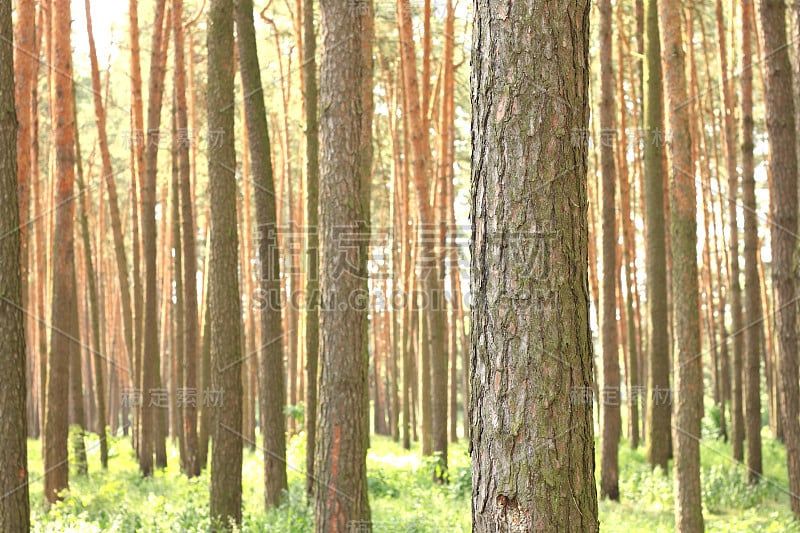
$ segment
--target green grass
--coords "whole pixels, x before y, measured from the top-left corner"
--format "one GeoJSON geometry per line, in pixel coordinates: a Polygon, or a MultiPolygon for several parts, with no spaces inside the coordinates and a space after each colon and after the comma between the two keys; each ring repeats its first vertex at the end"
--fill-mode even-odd
{"type": "MultiPolygon", "coordinates": [[[[172,447],[168,468],[145,480],[140,478],[128,439],[112,439],[109,472],[100,471],[97,440],[90,436],[87,442],[89,450],[90,476],[81,478],[71,473],[71,490],[61,503],[45,511],[42,502],[42,474],[40,441],[29,441],[33,532],[203,532],[208,530],[208,472],[190,482],[178,472],[176,451],[172,447]]],[[[374,530],[378,532],[449,532],[470,531],[470,486],[469,459],[464,441],[450,449],[451,483],[447,486],[436,486],[431,482],[432,462],[420,458],[418,447],[407,452],[385,437],[373,436],[368,458],[368,480],[374,530]]],[[[800,524],[793,522],[789,510],[784,448],[764,434],[764,464],[767,480],[755,488],[748,485],[744,468],[732,462],[730,446],[707,437],[702,444],[704,513],[707,532],[800,532],[800,524]]],[[[623,440],[620,449],[620,503],[600,501],[601,530],[616,532],[671,532],[673,528],[672,476],[650,471],[642,448],[633,452],[623,440]]],[[[305,532],[313,529],[313,509],[306,506],[304,491],[304,439],[302,435],[291,439],[288,454],[290,489],[283,506],[268,513],[263,511],[261,453],[245,450],[243,484],[244,517],[242,530],[250,532],[305,532]]]]}

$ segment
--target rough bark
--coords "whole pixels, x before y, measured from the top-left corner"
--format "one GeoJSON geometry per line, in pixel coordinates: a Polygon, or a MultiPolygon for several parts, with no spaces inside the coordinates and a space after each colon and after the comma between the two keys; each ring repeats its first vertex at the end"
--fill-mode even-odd
{"type": "Polygon", "coordinates": [[[476,3],[473,33],[472,75],[473,133],[472,208],[473,230],[472,283],[471,447],[473,490],[472,501],[473,531],[594,531],[598,530],[591,395],[593,372],[589,318],[586,144],[573,139],[588,128],[588,37],[589,5],[581,1],[567,1],[554,10],[544,1],[518,2],[497,6],[487,0],[476,3]]]}
{"type": "Polygon", "coordinates": [[[319,403],[315,465],[315,532],[338,533],[365,527],[369,530],[370,518],[366,474],[366,439],[368,430],[366,404],[368,362],[366,358],[367,322],[367,253],[369,241],[369,189],[372,158],[372,62],[373,10],[371,1],[355,3],[346,0],[330,0],[320,4],[323,48],[320,75],[320,171],[320,233],[321,249],[320,266],[321,312],[319,403]]]}
{"type": "Polygon", "coordinates": [[[0,7],[0,198],[0,292],[0,375],[4,376],[0,385],[0,447],[4,451],[0,455],[0,494],[4,495],[0,500],[0,530],[15,533],[28,532],[30,524],[27,454],[25,344],[21,273],[20,217],[18,199],[17,137],[18,127],[15,108],[14,45],[11,2],[1,2],[0,7]]]}

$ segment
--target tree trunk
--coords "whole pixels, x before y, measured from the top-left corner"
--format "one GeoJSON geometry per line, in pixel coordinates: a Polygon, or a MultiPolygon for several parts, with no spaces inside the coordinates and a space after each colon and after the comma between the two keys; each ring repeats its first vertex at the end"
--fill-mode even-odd
{"type": "Polygon", "coordinates": [[[320,79],[320,132],[321,136],[320,219],[322,253],[320,259],[321,312],[319,408],[315,464],[315,532],[338,533],[370,526],[366,471],[366,439],[368,429],[365,408],[368,365],[364,348],[367,335],[367,310],[363,304],[368,298],[367,254],[370,234],[369,189],[372,159],[372,60],[373,10],[371,1],[355,3],[347,0],[331,0],[321,3],[323,46],[320,79]]]}
{"type": "MultiPolygon", "coordinates": [[[[178,385],[186,390],[190,394],[197,391],[198,362],[200,353],[198,323],[197,278],[197,263],[195,235],[194,208],[192,194],[190,154],[191,138],[180,137],[181,132],[189,133],[188,126],[182,9],[182,0],[173,0],[173,30],[175,49],[175,67],[176,117],[179,134],[178,151],[178,168],[180,183],[180,205],[182,232],[184,301],[185,323],[182,332],[184,336],[184,356],[183,383],[178,385]]],[[[194,402],[187,398],[182,407],[183,415],[183,434],[185,442],[185,470],[188,477],[200,475],[197,435],[197,396],[194,402]]]]}
{"type": "Polygon", "coordinates": [[[766,70],[765,100],[767,113],[767,130],[770,142],[771,200],[771,213],[772,284],[775,296],[774,306],[777,317],[778,341],[778,367],[781,419],[786,450],[791,506],[796,517],[800,518],[800,422],[797,417],[799,400],[796,325],[796,292],[793,268],[798,220],[796,138],[794,119],[794,100],[792,92],[792,76],[786,37],[785,4],[782,0],[763,0],[759,4],[764,37],[766,70]]]}
{"type": "MultiPolygon", "coordinates": [[[[413,175],[419,214],[418,238],[420,242],[420,279],[426,300],[422,315],[428,323],[429,335],[422,340],[430,349],[432,452],[437,455],[437,466],[434,473],[434,481],[443,482],[447,480],[447,372],[446,313],[443,294],[442,279],[438,271],[435,252],[435,214],[431,203],[429,183],[431,169],[426,110],[421,106],[428,101],[421,102],[414,44],[410,0],[398,0],[398,21],[401,51],[403,59],[404,90],[406,106],[404,111],[408,114],[412,150],[410,154],[413,166],[413,175]]],[[[423,78],[423,96],[426,91],[426,82],[423,78]]]]}
{"type": "Polygon", "coordinates": [[[600,497],[619,501],[619,475],[618,452],[621,424],[619,400],[620,383],[619,353],[617,323],[617,266],[616,255],[618,238],[616,228],[616,205],[615,201],[616,167],[614,157],[615,128],[614,117],[614,75],[612,61],[612,11],[611,0],[600,0],[600,34],[601,90],[600,121],[602,192],[602,263],[603,267],[602,306],[602,390],[599,398],[601,414],[601,466],[600,497]]]}
{"type": "Polygon", "coordinates": [[[50,351],[48,361],[44,464],[44,495],[47,503],[54,503],[60,499],[60,492],[68,487],[68,427],[69,359],[73,340],[69,334],[73,300],[75,295],[73,274],[74,264],[74,247],[73,234],[74,204],[73,199],[75,171],[73,96],[72,91],[72,63],[70,39],[70,0],[53,0],[51,26],[53,42],[53,69],[50,74],[53,78],[51,95],[52,125],[55,143],[56,185],[56,209],[53,238],[54,253],[53,260],[58,267],[53,273],[51,332],[50,351]]]}
{"type": "Polygon", "coordinates": [[[700,481],[700,455],[699,444],[701,424],[703,388],[700,337],[698,276],[696,255],[697,229],[696,196],[689,121],[689,109],[685,104],[688,98],[680,5],[661,2],[658,7],[662,28],[661,37],[672,133],[670,146],[672,169],[670,184],[671,237],[673,264],[672,282],[677,351],[675,363],[675,421],[673,429],[674,446],[675,500],[675,516],[676,530],[683,532],[703,532],[700,481]]]}
{"type": "Polygon", "coordinates": [[[4,376],[0,384],[0,445],[0,491],[4,496],[0,501],[0,530],[15,533],[27,532],[30,527],[30,519],[27,457],[25,343],[21,274],[20,218],[17,190],[18,179],[17,156],[17,121],[15,109],[14,45],[11,2],[2,2],[0,6],[0,194],[3,198],[0,208],[0,267],[0,359],[0,375],[4,376]]]}
{"type": "Polygon", "coordinates": [[[646,9],[645,117],[644,176],[647,254],[646,269],[649,318],[649,369],[646,398],[646,441],[648,461],[652,467],[660,466],[666,476],[670,449],[671,405],[663,400],[663,395],[670,390],[670,364],[668,320],[667,259],[664,200],[663,136],[664,132],[661,61],[661,52],[657,6],[657,0],[647,0],[646,9]]]}
{"type": "Polygon", "coordinates": [[[141,367],[141,387],[143,398],[140,419],[141,427],[139,457],[139,467],[143,477],[151,476],[153,472],[153,450],[158,456],[163,443],[159,437],[160,414],[151,396],[159,386],[160,376],[158,324],[157,263],[157,245],[155,211],[157,174],[157,160],[160,136],[161,107],[164,84],[164,66],[161,53],[165,36],[164,15],[166,0],[157,0],[150,65],[149,90],[144,180],[141,184],[142,246],[145,267],[145,282],[142,362],[141,367]]]}
{"type": "Polygon", "coordinates": [[[283,412],[285,396],[280,292],[281,288],[277,217],[270,142],[257,53],[252,0],[238,0],[236,8],[236,20],[240,67],[244,94],[249,95],[245,100],[246,121],[253,176],[256,184],[256,208],[260,234],[259,253],[261,260],[261,270],[260,274],[262,297],[261,306],[260,405],[261,430],[264,440],[265,507],[270,508],[280,504],[282,492],[287,489],[285,419],[283,412]]]}
{"type": "Polygon", "coordinates": [[[471,420],[473,495],[472,499],[473,531],[494,532],[539,530],[598,531],[591,393],[593,370],[589,322],[586,145],[570,138],[588,128],[588,3],[569,1],[553,11],[542,1],[511,3],[502,8],[481,0],[476,5],[472,62],[473,144],[472,206],[473,226],[472,285],[474,289],[472,313],[471,420]],[[539,50],[549,61],[534,57],[529,50],[539,50]]]}
{"type": "MultiPolygon", "coordinates": [[[[752,484],[760,481],[762,470],[761,443],[760,435],[761,427],[760,366],[762,338],[761,339],[763,318],[760,283],[758,271],[758,214],[756,208],[754,168],[754,139],[752,68],[743,68],[741,76],[742,158],[742,188],[744,216],[745,300],[747,329],[746,333],[745,372],[745,409],[747,413],[748,461],[749,480],[752,484]]],[[[753,60],[752,45],[752,19],[753,5],[752,0],[742,0],[742,65],[751,65],[753,60]]]]}
{"type": "Polygon", "coordinates": [[[231,59],[234,53],[234,40],[233,36],[234,10],[233,0],[211,0],[208,20],[208,81],[207,104],[208,128],[218,141],[208,144],[208,168],[211,215],[210,219],[211,235],[209,293],[212,391],[219,399],[212,412],[213,437],[210,490],[210,513],[213,529],[229,530],[232,523],[240,526],[242,517],[242,450],[241,309],[238,272],[237,189],[235,178],[236,158],[234,123],[234,63],[231,59]]]}
{"type": "Polygon", "coordinates": [[[319,236],[318,232],[319,210],[319,142],[318,99],[316,65],[316,40],[314,20],[314,0],[303,0],[303,53],[304,93],[306,132],[306,206],[307,246],[308,254],[306,272],[306,387],[305,418],[306,440],[306,492],[309,497],[313,497],[314,461],[316,438],[317,410],[317,382],[319,351],[319,236]]]}

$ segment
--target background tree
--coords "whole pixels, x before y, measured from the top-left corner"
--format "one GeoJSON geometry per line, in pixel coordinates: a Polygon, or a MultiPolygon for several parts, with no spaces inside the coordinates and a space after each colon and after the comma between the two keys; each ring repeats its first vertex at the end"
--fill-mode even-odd
{"type": "Polygon", "coordinates": [[[793,267],[798,221],[796,135],[794,120],[794,98],[792,92],[792,74],[786,36],[785,2],[777,0],[762,0],[759,9],[764,38],[765,54],[765,99],[767,115],[767,130],[770,141],[769,167],[772,174],[771,185],[771,218],[772,284],[775,296],[775,309],[778,327],[778,359],[782,424],[786,454],[792,511],[800,519],[800,421],[797,416],[800,399],[798,380],[796,317],[796,292],[793,267]]]}
{"type": "Polygon", "coordinates": [[[474,532],[544,529],[592,531],[598,530],[596,489],[594,483],[594,453],[591,394],[593,369],[589,324],[586,144],[573,142],[572,136],[586,131],[588,116],[588,3],[570,0],[551,12],[542,1],[510,3],[500,11],[487,0],[476,3],[472,63],[473,143],[472,200],[473,240],[472,271],[473,305],[472,309],[471,424],[474,532]],[[551,50],[551,61],[541,62],[522,50],[551,50]],[[534,263],[523,262],[532,252],[534,263]],[[558,465],[570,464],[569,474],[558,465]]]}
{"type": "Polygon", "coordinates": [[[646,47],[644,109],[645,115],[644,174],[647,256],[646,270],[649,318],[649,353],[646,404],[646,443],[648,460],[653,467],[660,466],[666,475],[670,452],[670,404],[663,401],[655,401],[670,389],[670,363],[668,322],[666,230],[664,206],[664,196],[663,137],[664,133],[661,52],[658,13],[658,0],[646,0],[646,47]]]}
{"type": "Polygon", "coordinates": [[[72,55],[70,39],[70,0],[54,0],[52,5],[51,22],[54,61],[52,71],[51,109],[56,161],[56,209],[53,241],[54,245],[54,260],[60,267],[53,272],[51,331],[50,353],[48,358],[46,415],[44,448],[44,466],[45,500],[51,504],[61,498],[60,493],[68,487],[69,470],[67,441],[68,435],[69,361],[72,343],[77,342],[71,335],[71,316],[74,308],[72,304],[75,295],[74,282],[74,240],[73,236],[75,163],[74,144],[75,140],[72,86],[72,55]]]}
{"type": "Polygon", "coordinates": [[[278,232],[270,141],[262,88],[254,25],[252,0],[236,0],[236,23],[240,66],[245,103],[246,121],[253,175],[256,185],[256,205],[258,221],[260,228],[261,288],[263,296],[261,314],[262,335],[261,340],[260,390],[261,398],[260,411],[262,432],[264,440],[264,461],[265,503],[268,508],[279,505],[283,491],[288,489],[286,467],[286,430],[283,410],[285,394],[280,294],[280,262],[278,242],[278,232]]]}
{"type": "Polygon", "coordinates": [[[306,375],[305,427],[306,431],[306,491],[308,496],[313,496],[314,460],[316,439],[317,383],[319,352],[319,236],[318,232],[319,216],[319,138],[316,42],[314,19],[314,0],[303,0],[303,53],[305,60],[303,64],[306,141],[306,227],[306,245],[308,251],[306,285],[306,375]]]}
{"type": "Polygon", "coordinates": [[[745,399],[745,406],[747,414],[747,432],[748,448],[747,463],[750,482],[755,483],[759,481],[762,471],[761,436],[761,411],[760,366],[763,318],[760,281],[758,271],[758,214],[756,207],[754,165],[753,116],[753,72],[752,33],[753,2],[749,0],[742,0],[742,60],[743,67],[741,76],[742,158],[742,197],[744,216],[745,301],[747,331],[744,371],[745,399]]]}
{"type": "Polygon", "coordinates": [[[671,161],[670,189],[672,274],[676,339],[675,374],[675,420],[673,424],[675,489],[675,522],[677,531],[698,532],[703,530],[700,479],[700,451],[699,446],[702,412],[703,387],[700,336],[698,275],[696,250],[697,240],[697,212],[689,119],[688,98],[680,5],[663,2],[658,7],[662,29],[661,36],[671,131],[670,149],[671,161]]]}
{"type": "Polygon", "coordinates": [[[601,427],[601,497],[619,501],[619,476],[618,451],[621,426],[620,408],[617,394],[620,390],[619,348],[617,332],[617,274],[616,260],[618,237],[616,223],[616,206],[615,199],[616,169],[614,157],[614,145],[616,134],[614,119],[614,76],[612,60],[612,8],[610,0],[602,0],[600,4],[601,18],[600,36],[601,86],[601,103],[600,108],[602,195],[603,274],[602,313],[602,389],[600,397],[601,427]]]}

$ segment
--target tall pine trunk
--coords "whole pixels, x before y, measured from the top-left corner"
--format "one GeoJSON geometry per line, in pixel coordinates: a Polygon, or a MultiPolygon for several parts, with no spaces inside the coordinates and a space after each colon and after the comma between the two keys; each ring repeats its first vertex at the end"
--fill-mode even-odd
{"type": "Polygon", "coordinates": [[[700,481],[700,446],[703,391],[700,333],[698,273],[696,253],[697,229],[696,195],[689,116],[688,97],[680,5],[663,2],[658,5],[662,26],[661,39],[672,135],[670,143],[671,155],[670,198],[671,223],[672,287],[676,340],[674,411],[673,437],[674,441],[675,513],[676,530],[682,532],[703,532],[700,481]]]}
{"type": "Polygon", "coordinates": [[[479,0],[475,7],[472,62],[472,217],[473,221],[471,413],[472,495],[473,532],[533,531],[543,529],[563,531],[598,531],[591,393],[593,381],[592,349],[589,322],[586,144],[573,139],[588,130],[588,66],[589,4],[578,0],[562,3],[556,11],[543,1],[518,2],[497,6],[487,0],[479,0]],[[539,50],[549,61],[538,60],[529,50],[539,50]]]}
{"type": "Polygon", "coordinates": [[[18,177],[17,156],[17,120],[15,111],[14,42],[12,23],[11,2],[1,2],[0,7],[0,194],[4,199],[0,205],[0,307],[0,375],[4,376],[0,384],[0,444],[0,492],[4,495],[0,500],[0,530],[15,533],[28,532],[30,525],[27,453],[25,343],[21,272],[20,219],[17,190],[18,177]]]}
{"type": "Polygon", "coordinates": [[[368,362],[365,349],[367,337],[367,310],[362,304],[368,296],[367,254],[370,232],[370,179],[372,160],[372,137],[373,91],[372,62],[373,12],[371,0],[355,4],[348,0],[329,0],[321,3],[323,46],[320,76],[320,139],[321,143],[320,204],[321,251],[320,264],[321,311],[319,403],[315,465],[315,530],[319,533],[339,533],[370,526],[366,471],[366,450],[368,427],[366,406],[368,362]]]}
{"type": "Polygon", "coordinates": [[[664,133],[661,54],[657,0],[647,0],[646,9],[645,118],[644,169],[647,257],[646,261],[647,293],[649,316],[649,350],[645,432],[648,461],[652,467],[660,466],[666,476],[670,453],[671,423],[670,404],[662,399],[670,386],[670,364],[668,323],[669,317],[668,308],[666,219],[664,205],[663,137],[664,133]]]}
{"type": "Polygon", "coordinates": [[[770,152],[769,167],[772,175],[770,192],[771,198],[771,218],[772,282],[775,298],[774,305],[777,318],[778,342],[778,355],[777,359],[782,427],[786,451],[791,507],[796,517],[800,518],[800,422],[797,415],[799,402],[796,319],[796,289],[793,269],[798,221],[796,138],[794,119],[794,99],[792,91],[792,74],[787,44],[785,10],[785,3],[781,0],[762,0],[759,5],[764,37],[766,82],[765,95],[770,152]]]}
{"type": "Polygon", "coordinates": [[[277,227],[276,205],[270,142],[257,53],[252,0],[238,0],[236,8],[236,22],[241,76],[245,98],[245,111],[252,170],[256,186],[256,207],[260,238],[259,247],[262,300],[261,316],[260,395],[261,399],[260,408],[261,431],[264,439],[264,457],[265,507],[270,508],[278,505],[283,491],[287,489],[285,419],[283,412],[285,394],[280,289],[280,261],[277,237],[277,227]]]}

